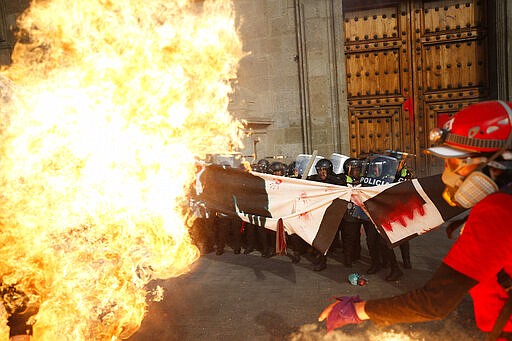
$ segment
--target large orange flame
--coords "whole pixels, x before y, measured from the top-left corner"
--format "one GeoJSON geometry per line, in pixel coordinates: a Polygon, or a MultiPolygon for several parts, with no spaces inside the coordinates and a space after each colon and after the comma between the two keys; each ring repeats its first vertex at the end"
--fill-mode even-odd
{"type": "Polygon", "coordinates": [[[30,302],[39,306],[33,335],[39,340],[89,339],[108,340],[127,337],[138,329],[145,313],[148,296],[162,298],[159,292],[148,293],[145,286],[152,279],[165,279],[183,273],[198,256],[183,222],[184,193],[194,175],[194,157],[217,151],[225,151],[231,144],[240,144],[239,125],[227,112],[228,97],[242,51],[235,27],[232,3],[222,0],[189,3],[184,0],[79,0],[33,0],[31,7],[19,18],[19,43],[15,46],[12,65],[0,71],[1,112],[0,135],[0,274],[4,284],[14,285],[29,295],[30,302]]]}

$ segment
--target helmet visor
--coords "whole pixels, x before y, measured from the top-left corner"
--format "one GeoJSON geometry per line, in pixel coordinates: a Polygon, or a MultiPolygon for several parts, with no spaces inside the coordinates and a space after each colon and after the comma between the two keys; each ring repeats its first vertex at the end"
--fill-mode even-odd
{"type": "Polygon", "coordinates": [[[431,154],[438,157],[445,158],[459,158],[468,157],[474,154],[470,152],[457,149],[446,146],[438,146],[436,147],[432,147],[425,150],[425,153],[431,154]]]}

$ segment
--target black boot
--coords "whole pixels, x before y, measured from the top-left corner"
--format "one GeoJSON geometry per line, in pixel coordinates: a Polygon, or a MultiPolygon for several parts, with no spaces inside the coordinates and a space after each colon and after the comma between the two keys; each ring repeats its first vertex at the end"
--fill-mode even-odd
{"type": "Polygon", "coordinates": [[[320,255],[318,263],[314,266],[313,270],[316,271],[321,271],[325,269],[326,267],[326,263],[327,261],[326,256],[322,255],[320,255]]]}
{"type": "Polygon", "coordinates": [[[326,263],[320,262],[322,263],[317,264],[313,269],[315,271],[324,271],[322,270],[326,269],[326,263]]]}
{"type": "Polygon", "coordinates": [[[301,259],[300,254],[297,252],[293,252],[292,256],[291,257],[292,263],[295,264],[299,263],[301,259]]]}
{"type": "Polygon", "coordinates": [[[350,268],[352,267],[352,263],[351,258],[348,254],[345,254],[344,258],[344,262],[343,262],[345,267],[350,268]]]}
{"type": "Polygon", "coordinates": [[[401,243],[400,248],[401,254],[403,262],[403,267],[406,269],[411,269],[412,267],[410,257],[410,249],[409,244],[410,243],[406,242],[402,244],[401,243]]]}
{"type": "Polygon", "coordinates": [[[403,272],[401,271],[397,265],[396,266],[392,265],[391,267],[391,271],[385,279],[387,280],[385,281],[397,281],[403,276],[403,272]]]}
{"type": "Polygon", "coordinates": [[[370,267],[366,272],[366,274],[373,274],[377,273],[380,269],[381,267],[379,263],[372,263],[370,267]]]}

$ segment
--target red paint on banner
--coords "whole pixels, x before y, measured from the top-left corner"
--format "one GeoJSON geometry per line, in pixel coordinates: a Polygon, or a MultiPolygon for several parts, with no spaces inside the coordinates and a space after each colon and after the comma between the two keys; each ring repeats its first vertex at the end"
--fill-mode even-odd
{"type": "Polygon", "coordinates": [[[407,223],[406,218],[412,220],[416,211],[420,216],[425,216],[424,202],[420,198],[416,197],[412,197],[402,205],[398,206],[393,210],[386,214],[381,225],[385,230],[389,231],[393,231],[391,224],[395,222],[399,222],[403,227],[407,227],[407,223]]]}

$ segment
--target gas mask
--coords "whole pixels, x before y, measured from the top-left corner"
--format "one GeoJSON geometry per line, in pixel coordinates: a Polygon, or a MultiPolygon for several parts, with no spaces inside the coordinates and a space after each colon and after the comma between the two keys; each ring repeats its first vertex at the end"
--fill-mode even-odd
{"type": "Polygon", "coordinates": [[[442,176],[442,180],[446,187],[443,193],[443,197],[446,202],[452,206],[459,206],[465,208],[470,208],[487,196],[498,191],[498,187],[494,181],[490,177],[479,170],[485,163],[487,159],[483,157],[477,157],[475,158],[457,159],[453,158],[449,159],[445,159],[445,168],[442,176]]]}

